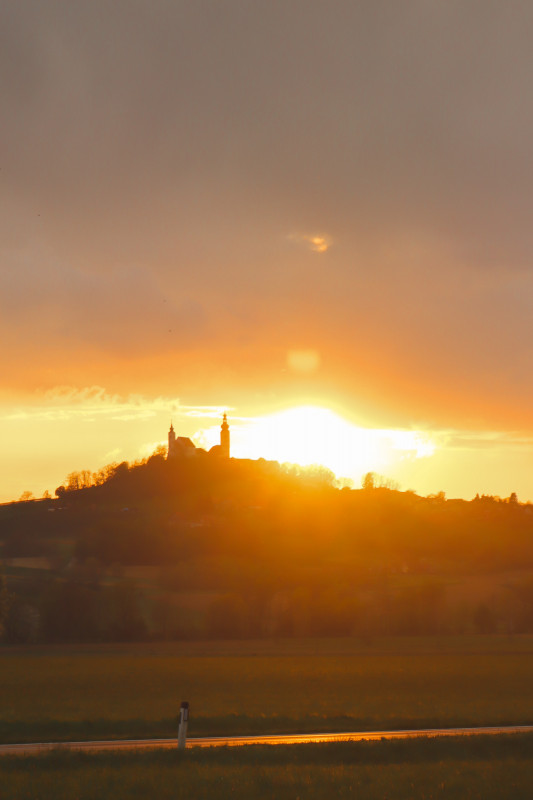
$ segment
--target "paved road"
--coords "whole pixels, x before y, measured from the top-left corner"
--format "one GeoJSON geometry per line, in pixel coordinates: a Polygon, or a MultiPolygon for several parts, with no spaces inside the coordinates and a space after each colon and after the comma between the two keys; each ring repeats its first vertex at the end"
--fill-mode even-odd
{"type": "MultiPolygon", "coordinates": [[[[533,725],[516,726],[456,728],[358,732],[277,735],[192,738],[187,739],[187,747],[206,747],[263,744],[275,745],[297,744],[319,742],[353,742],[365,740],[379,740],[386,739],[455,736],[490,735],[526,732],[533,732],[533,725]]],[[[128,750],[177,749],[177,739],[148,739],[144,740],[123,740],[10,744],[0,745],[0,755],[30,755],[53,750],[79,750],[95,752],[109,750],[115,751],[128,750]]]]}

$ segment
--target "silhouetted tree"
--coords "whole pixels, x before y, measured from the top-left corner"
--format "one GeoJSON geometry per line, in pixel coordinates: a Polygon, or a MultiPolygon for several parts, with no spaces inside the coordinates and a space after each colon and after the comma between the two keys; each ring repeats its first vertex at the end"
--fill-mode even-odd
{"type": "Polygon", "coordinates": [[[375,473],[370,471],[365,474],[362,481],[362,488],[366,491],[374,489],[376,485],[376,477],[375,473]]]}
{"type": "Polygon", "coordinates": [[[7,642],[17,644],[23,644],[37,641],[38,636],[40,619],[38,611],[36,607],[19,596],[14,594],[7,617],[5,629],[5,638],[7,642]]]}
{"type": "Polygon", "coordinates": [[[99,590],[70,580],[66,581],[58,580],[53,583],[43,597],[41,612],[41,627],[45,639],[51,641],[88,641],[97,639],[101,636],[102,619],[100,615],[99,596],[99,590]]]}
{"type": "Polygon", "coordinates": [[[217,638],[240,638],[246,635],[248,631],[248,609],[247,604],[242,596],[235,594],[226,594],[213,600],[208,610],[207,619],[207,631],[210,636],[217,638]]]}
{"type": "Polygon", "coordinates": [[[147,633],[147,628],[141,607],[141,596],[139,590],[135,587],[124,583],[108,587],[103,596],[102,610],[105,621],[105,631],[106,637],[113,641],[133,641],[145,638],[147,633]]]}
{"type": "Polygon", "coordinates": [[[6,581],[4,575],[0,575],[0,638],[2,638],[4,634],[10,607],[12,601],[12,597],[8,590],[6,581]]]}
{"type": "Polygon", "coordinates": [[[496,619],[494,611],[485,604],[483,603],[478,606],[474,614],[473,620],[476,631],[482,634],[493,634],[496,630],[496,619]]]}

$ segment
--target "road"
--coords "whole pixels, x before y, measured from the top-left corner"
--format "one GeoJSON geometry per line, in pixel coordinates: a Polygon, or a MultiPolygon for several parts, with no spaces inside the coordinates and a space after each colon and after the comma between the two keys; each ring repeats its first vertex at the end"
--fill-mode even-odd
{"type": "MultiPolygon", "coordinates": [[[[186,747],[201,747],[232,746],[262,744],[275,745],[300,744],[322,742],[355,742],[365,740],[383,740],[427,737],[489,735],[505,734],[525,732],[533,732],[533,725],[430,729],[387,731],[353,732],[250,736],[218,737],[188,738],[186,747]]],[[[147,739],[145,740],[120,740],[9,744],[0,745],[0,755],[32,755],[53,750],[71,750],[95,752],[110,751],[164,749],[177,749],[177,739],[147,739]]]]}

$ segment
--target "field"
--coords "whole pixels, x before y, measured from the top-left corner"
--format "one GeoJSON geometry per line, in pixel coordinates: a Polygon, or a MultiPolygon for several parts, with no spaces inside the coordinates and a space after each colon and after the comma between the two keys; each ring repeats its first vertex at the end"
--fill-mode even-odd
{"type": "Polygon", "coordinates": [[[232,797],[283,800],[355,797],[359,800],[453,798],[460,800],[525,800],[531,796],[531,778],[533,763],[533,735],[510,735],[499,737],[383,742],[364,742],[352,744],[295,745],[287,747],[249,747],[136,754],[111,754],[93,755],[58,752],[43,757],[29,758],[11,757],[2,759],[2,800],[91,800],[95,798],[143,798],[203,800],[232,797]]]}
{"type": "Polygon", "coordinates": [[[0,650],[0,740],[5,742],[172,736],[176,734],[176,715],[182,699],[191,702],[190,735],[410,728],[431,726],[525,724],[533,722],[533,694],[530,687],[533,670],[533,637],[481,637],[385,639],[366,644],[351,639],[299,640],[118,645],[55,646],[8,648],[0,650]]]}

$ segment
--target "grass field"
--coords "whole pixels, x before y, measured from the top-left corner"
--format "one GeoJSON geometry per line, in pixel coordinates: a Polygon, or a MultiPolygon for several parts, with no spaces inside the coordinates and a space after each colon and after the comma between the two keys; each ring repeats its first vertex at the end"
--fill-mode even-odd
{"type": "Polygon", "coordinates": [[[367,646],[351,639],[232,642],[8,648],[0,649],[0,740],[4,742],[171,736],[176,734],[176,717],[181,699],[191,703],[190,735],[410,728],[431,726],[525,724],[533,723],[533,694],[530,687],[533,670],[533,637],[519,637],[427,638],[378,640],[367,646]]]}
{"type": "Polygon", "coordinates": [[[286,800],[299,798],[356,797],[360,800],[428,800],[432,798],[453,798],[469,800],[524,800],[531,797],[531,777],[533,765],[533,735],[510,735],[501,737],[308,745],[295,745],[287,747],[249,747],[136,754],[112,754],[93,755],[59,752],[34,758],[4,757],[2,763],[2,800],[91,800],[95,798],[143,798],[203,800],[229,797],[286,800]]]}

